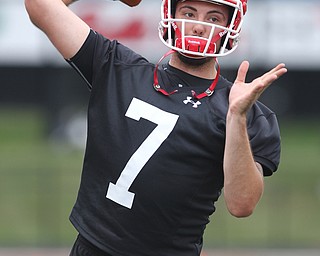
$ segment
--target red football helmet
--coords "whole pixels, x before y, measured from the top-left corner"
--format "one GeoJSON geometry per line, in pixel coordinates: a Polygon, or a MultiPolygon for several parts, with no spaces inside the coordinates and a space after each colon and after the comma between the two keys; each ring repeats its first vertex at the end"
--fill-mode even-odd
{"type": "Polygon", "coordinates": [[[183,54],[193,58],[212,57],[217,57],[224,56],[232,52],[237,48],[239,41],[239,36],[243,22],[243,18],[247,10],[247,0],[198,0],[220,5],[225,5],[229,7],[230,11],[229,23],[226,27],[210,23],[200,21],[185,19],[176,19],[175,14],[176,6],[178,2],[188,1],[186,0],[162,0],[161,9],[161,20],[159,24],[159,37],[164,44],[170,48],[183,54]],[[185,25],[190,23],[199,24],[207,26],[212,29],[208,38],[196,36],[187,36],[183,30],[185,25]],[[221,39],[220,47],[218,50],[216,43],[221,39]],[[181,23],[181,29],[178,28],[177,23],[181,23]]]}

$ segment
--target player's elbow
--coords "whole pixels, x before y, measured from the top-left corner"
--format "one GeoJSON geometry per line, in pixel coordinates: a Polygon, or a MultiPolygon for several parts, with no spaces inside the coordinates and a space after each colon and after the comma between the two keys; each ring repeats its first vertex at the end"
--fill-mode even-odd
{"type": "Polygon", "coordinates": [[[248,217],[253,214],[254,210],[254,207],[247,207],[241,206],[239,207],[228,207],[228,210],[231,215],[237,218],[243,218],[248,217]]]}
{"type": "Polygon", "coordinates": [[[38,24],[39,17],[44,14],[37,0],[24,0],[25,8],[29,16],[30,21],[36,26],[39,27],[38,24]]]}
{"type": "Polygon", "coordinates": [[[225,193],[224,195],[227,208],[231,215],[232,215],[239,218],[249,217],[248,216],[252,215],[262,195],[263,191],[263,187],[261,185],[253,190],[251,190],[240,193],[239,190],[233,190],[225,189],[225,193]]]}
{"type": "Polygon", "coordinates": [[[35,1],[31,0],[26,0],[24,1],[25,7],[25,8],[28,14],[30,19],[33,22],[31,23],[35,23],[34,20],[33,15],[34,17],[34,12],[33,10],[35,9],[34,4],[35,6],[35,1]]]}
{"type": "Polygon", "coordinates": [[[237,198],[233,197],[231,201],[229,197],[229,199],[226,199],[226,205],[228,210],[231,215],[235,217],[240,218],[248,217],[253,214],[254,211],[257,204],[257,200],[251,200],[243,198],[237,198]]]}
{"type": "Polygon", "coordinates": [[[29,15],[30,15],[31,10],[32,12],[33,6],[35,3],[35,1],[31,0],[24,0],[25,7],[29,15]]]}

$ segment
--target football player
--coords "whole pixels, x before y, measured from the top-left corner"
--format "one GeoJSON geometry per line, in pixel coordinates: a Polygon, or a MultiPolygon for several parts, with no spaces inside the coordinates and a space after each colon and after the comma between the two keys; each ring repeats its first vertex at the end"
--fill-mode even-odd
{"type": "MultiPolygon", "coordinates": [[[[67,7],[73,0],[25,0],[26,8],[33,23],[45,33],[60,53],[83,78],[90,88],[91,94],[88,109],[88,134],[79,193],[70,218],[79,235],[71,251],[70,256],[197,256],[201,253],[204,231],[215,208],[215,203],[223,191],[229,213],[237,217],[245,217],[252,214],[263,192],[264,184],[263,177],[270,175],[278,169],[280,153],[280,137],[276,114],[257,100],[263,91],[288,71],[282,63],[251,82],[245,82],[250,63],[244,61],[240,66],[235,81],[231,82],[221,76],[217,58],[232,53],[239,43],[239,37],[247,7],[247,0],[162,0],[159,33],[160,39],[169,49],[157,66],[119,42],[110,40],[92,29],[67,7]],[[160,64],[163,59],[170,55],[169,61],[160,64]]],[[[128,5],[135,6],[141,1],[125,0],[128,5]]]]}

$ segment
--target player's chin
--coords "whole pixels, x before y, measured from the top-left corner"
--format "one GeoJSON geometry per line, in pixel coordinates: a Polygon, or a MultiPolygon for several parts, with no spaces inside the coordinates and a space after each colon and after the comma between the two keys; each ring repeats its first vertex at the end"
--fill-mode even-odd
{"type": "Polygon", "coordinates": [[[197,66],[202,65],[207,63],[212,59],[209,57],[205,57],[192,55],[179,52],[178,57],[179,55],[179,59],[184,63],[193,66],[197,66]]]}

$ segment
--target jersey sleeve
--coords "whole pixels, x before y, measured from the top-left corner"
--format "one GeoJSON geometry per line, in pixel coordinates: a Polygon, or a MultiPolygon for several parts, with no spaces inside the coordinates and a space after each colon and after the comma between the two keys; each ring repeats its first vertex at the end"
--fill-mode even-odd
{"type": "Polygon", "coordinates": [[[277,169],[280,161],[281,143],[280,133],[277,118],[274,112],[273,112],[261,103],[257,102],[253,107],[249,115],[248,122],[248,132],[251,146],[254,158],[255,161],[261,164],[263,168],[264,176],[269,176],[273,174],[277,169]]]}
{"type": "Polygon", "coordinates": [[[65,60],[81,75],[81,76],[85,81],[90,89],[92,88],[92,82],[93,62],[95,39],[95,32],[91,29],[90,32],[87,38],[82,46],[75,56],[70,59],[65,60]]]}
{"type": "Polygon", "coordinates": [[[127,65],[135,64],[143,62],[143,63],[147,63],[148,61],[130,49],[121,44],[115,40],[110,40],[106,38],[102,35],[95,31],[91,29],[89,35],[80,49],[76,54],[76,55],[69,60],[66,60],[81,76],[85,81],[90,89],[94,86],[95,80],[98,75],[102,73],[108,73],[113,71],[113,66],[121,63],[125,63],[127,65]]]}

